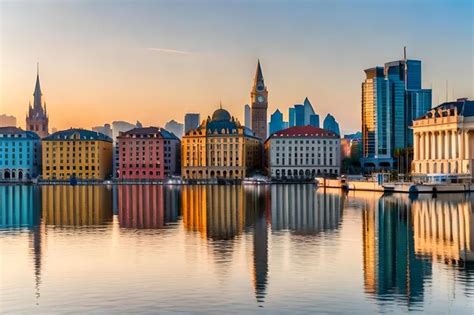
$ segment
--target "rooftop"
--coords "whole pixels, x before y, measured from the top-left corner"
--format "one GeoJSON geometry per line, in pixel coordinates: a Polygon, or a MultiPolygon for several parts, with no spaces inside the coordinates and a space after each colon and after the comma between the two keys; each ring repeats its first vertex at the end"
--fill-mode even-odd
{"type": "Polygon", "coordinates": [[[22,138],[36,139],[40,139],[40,138],[35,132],[31,131],[27,131],[23,130],[20,128],[12,126],[7,126],[9,127],[0,127],[0,134],[3,135],[24,135],[26,136],[22,138]]]}
{"type": "Polygon", "coordinates": [[[312,137],[323,137],[340,138],[336,134],[330,131],[324,129],[311,126],[307,125],[308,126],[298,126],[287,128],[272,134],[270,138],[277,137],[303,137],[307,136],[312,137]]]}
{"type": "Polygon", "coordinates": [[[160,137],[166,139],[170,139],[179,140],[179,139],[174,133],[170,132],[165,129],[157,127],[145,127],[141,128],[135,128],[125,132],[121,133],[120,137],[129,135],[144,136],[157,134],[159,138],[160,137]]]}
{"type": "Polygon", "coordinates": [[[101,133],[93,131],[82,129],[74,128],[69,129],[56,132],[44,138],[43,140],[96,140],[100,140],[109,142],[113,142],[111,138],[101,133]]]}
{"type": "Polygon", "coordinates": [[[470,117],[474,116],[474,102],[473,100],[469,100],[466,98],[460,98],[455,101],[451,102],[446,102],[439,105],[433,108],[424,115],[417,119],[418,120],[422,119],[431,118],[433,112],[436,112],[436,110],[440,109],[444,110],[455,109],[458,115],[466,117],[470,117]]]}

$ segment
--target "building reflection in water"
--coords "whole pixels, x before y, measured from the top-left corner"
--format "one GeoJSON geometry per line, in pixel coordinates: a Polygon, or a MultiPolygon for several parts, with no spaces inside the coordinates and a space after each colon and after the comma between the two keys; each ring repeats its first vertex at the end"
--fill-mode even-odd
{"type": "Polygon", "coordinates": [[[183,221],[186,229],[199,232],[212,245],[217,263],[222,264],[228,262],[233,250],[234,239],[243,232],[244,228],[248,234],[252,234],[252,272],[251,276],[257,302],[264,302],[268,278],[268,230],[270,218],[269,203],[269,189],[264,187],[245,188],[236,185],[224,186],[198,186],[184,186],[182,194],[183,216],[183,221]]]}
{"type": "Polygon", "coordinates": [[[0,229],[5,228],[28,228],[29,248],[32,258],[35,281],[35,293],[36,303],[39,304],[41,279],[42,255],[44,243],[43,236],[43,228],[40,224],[41,220],[41,195],[37,186],[25,185],[12,185],[4,186],[0,185],[0,229]]]}
{"type": "Polygon", "coordinates": [[[344,204],[345,195],[341,194],[339,190],[327,190],[326,193],[317,191],[316,193],[314,185],[271,185],[271,192],[272,226],[272,231],[285,230],[289,230],[297,234],[304,234],[311,235],[327,231],[338,229],[342,221],[342,217],[344,204]]]}
{"type": "Polygon", "coordinates": [[[181,204],[180,192],[181,188],[176,186],[171,187],[160,185],[119,185],[117,188],[117,203],[119,223],[121,227],[125,228],[146,229],[155,229],[164,228],[168,223],[177,222],[180,212],[180,202],[181,204]]]}
{"type": "Polygon", "coordinates": [[[375,207],[364,207],[363,212],[363,240],[364,278],[366,292],[374,295],[378,298],[390,298],[400,300],[409,305],[422,301],[424,293],[424,282],[425,278],[431,277],[432,269],[431,264],[428,260],[415,256],[414,245],[414,234],[412,222],[410,215],[410,201],[407,195],[383,196],[375,203],[366,203],[366,205],[375,205],[375,207]]]}
{"type": "Polygon", "coordinates": [[[43,221],[46,225],[65,226],[85,226],[102,225],[112,221],[112,193],[111,188],[100,185],[79,185],[75,186],[65,185],[49,185],[41,187],[42,197],[42,209],[43,221]]]}
{"type": "Polygon", "coordinates": [[[414,238],[415,242],[414,246],[416,254],[432,257],[434,260],[441,261],[448,263],[463,264],[464,261],[474,258],[474,231],[473,200],[461,194],[451,194],[449,195],[440,195],[436,198],[431,198],[431,196],[421,196],[412,203],[412,214],[414,230],[414,238]]]}

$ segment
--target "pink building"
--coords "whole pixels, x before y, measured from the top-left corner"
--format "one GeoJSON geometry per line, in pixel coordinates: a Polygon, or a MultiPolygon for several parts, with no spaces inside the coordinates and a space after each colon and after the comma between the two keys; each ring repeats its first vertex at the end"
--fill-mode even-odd
{"type": "Polygon", "coordinates": [[[119,179],[128,180],[161,180],[173,175],[178,175],[180,168],[180,141],[174,134],[169,132],[164,129],[155,127],[148,127],[146,128],[135,128],[126,132],[121,132],[117,138],[119,153],[119,167],[116,175],[119,179]]]}

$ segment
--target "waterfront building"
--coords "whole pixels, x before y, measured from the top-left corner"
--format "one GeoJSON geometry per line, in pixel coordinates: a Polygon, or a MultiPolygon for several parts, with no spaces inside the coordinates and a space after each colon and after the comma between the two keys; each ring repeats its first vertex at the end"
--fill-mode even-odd
{"type": "Polygon", "coordinates": [[[40,85],[39,71],[38,69],[37,74],[35,87],[33,95],[34,97],[33,105],[29,104],[27,117],[26,118],[26,130],[35,132],[42,138],[49,135],[49,131],[48,127],[49,123],[49,118],[47,114],[46,103],[42,103],[42,93],[40,85]]]}
{"type": "Polygon", "coordinates": [[[0,117],[0,127],[16,127],[17,125],[17,120],[15,116],[5,115],[7,114],[1,114],[0,117]]]}
{"type": "MultiPolygon", "coordinates": [[[[112,137],[111,137],[113,141],[113,176],[116,177],[118,173],[117,171],[119,167],[119,159],[120,155],[118,145],[117,138],[120,134],[120,133],[128,131],[134,128],[142,128],[142,124],[138,121],[134,124],[124,121],[113,121],[112,124],[112,137]]],[[[105,129],[107,124],[105,124],[104,127],[105,129]]],[[[95,130],[96,131],[100,132],[101,131],[95,130]]]]}
{"type": "Polygon", "coordinates": [[[244,126],[247,128],[251,129],[251,109],[249,105],[247,103],[244,107],[244,126]]]}
{"type": "Polygon", "coordinates": [[[265,141],[267,137],[267,119],[268,97],[268,90],[264,82],[264,78],[262,72],[260,61],[258,61],[257,68],[251,93],[251,118],[252,124],[251,128],[255,135],[263,141],[265,141]]]}
{"type": "Polygon", "coordinates": [[[423,116],[413,122],[414,144],[414,158],[412,164],[412,174],[416,177],[439,177],[444,180],[467,179],[471,180],[474,176],[474,101],[463,98],[453,102],[444,103],[430,110],[423,116]]]}
{"type": "Polygon", "coordinates": [[[292,107],[289,108],[289,121],[288,123],[289,127],[310,125],[318,128],[320,127],[319,116],[320,115],[316,114],[312,105],[307,96],[302,104],[296,104],[292,107]]]}
{"type": "Polygon", "coordinates": [[[112,174],[112,139],[103,134],[97,132],[81,129],[71,129],[59,131],[47,137],[42,140],[42,178],[48,180],[68,180],[71,178],[90,180],[103,180],[109,178],[112,174]]]}
{"type": "Polygon", "coordinates": [[[185,133],[189,131],[190,130],[195,129],[199,126],[200,122],[200,114],[198,113],[186,113],[184,118],[185,122],[184,127],[184,131],[185,133]]]}
{"type": "Polygon", "coordinates": [[[311,126],[298,126],[282,130],[271,135],[265,143],[267,175],[273,178],[308,179],[318,176],[331,175],[335,176],[340,174],[340,138],[332,132],[311,126]]]}
{"type": "MultiPolygon", "coordinates": [[[[394,157],[403,151],[409,152],[413,144],[413,136],[410,128],[414,119],[431,107],[431,89],[421,89],[422,76],[420,60],[408,60],[405,53],[405,59],[386,63],[383,67],[376,67],[365,70],[366,78],[362,85],[362,110],[363,166],[366,170],[387,169],[393,169],[398,165],[394,157]]],[[[403,164],[409,164],[406,160],[403,164]]]]}
{"type": "Polygon", "coordinates": [[[323,128],[332,132],[339,136],[340,136],[340,132],[339,125],[334,116],[333,116],[329,113],[328,113],[324,120],[323,124],[323,128]]]}
{"type": "Polygon", "coordinates": [[[39,136],[35,133],[31,131],[25,131],[16,127],[0,127],[0,181],[26,181],[37,177],[39,174],[41,166],[41,144],[39,136]]]}
{"type": "Polygon", "coordinates": [[[242,179],[254,173],[261,166],[261,157],[262,147],[261,140],[249,129],[241,125],[239,121],[230,115],[228,111],[221,108],[214,112],[212,116],[203,121],[199,127],[186,133],[182,140],[182,177],[188,179],[210,179],[214,178],[237,179],[242,179]]]}
{"type": "Polygon", "coordinates": [[[269,124],[269,133],[270,135],[276,132],[284,129],[287,128],[287,124],[283,119],[283,114],[277,109],[271,116],[269,124]]]}
{"type": "Polygon", "coordinates": [[[164,129],[155,127],[149,127],[145,128],[135,128],[126,132],[122,132],[117,138],[119,152],[119,167],[116,175],[119,179],[126,180],[162,180],[169,176],[179,174],[180,162],[180,140],[172,133],[164,129]]]}
{"type": "Polygon", "coordinates": [[[165,125],[165,129],[170,132],[171,132],[175,135],[180,139],[181,139],[183,135],[184,125],[174,120],[170,120],[172,121],[168,121],[165,125]]]}

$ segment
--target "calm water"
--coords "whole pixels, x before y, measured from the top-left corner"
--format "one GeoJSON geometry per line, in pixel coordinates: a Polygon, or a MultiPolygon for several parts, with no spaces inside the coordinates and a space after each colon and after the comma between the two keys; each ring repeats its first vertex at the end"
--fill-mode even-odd
{"type": "Polygon", "coordinates": [[[212,313],[341,313],[412,312],[472,314],[474,308],[474,263],[465,263],[465,256],[474,256],[474,196],[457,195],[425,196],[411,201],[406,195],[382,196],[376,193],[352,192],[345,196],[338,191],[315,191],[313,185],[275,185],[270,187],[210,186],[165,187],[161,186],[42,186],[0,186],[0,254],[1,262],[0,313],[158,313],[175,312],[212,313]]]}

